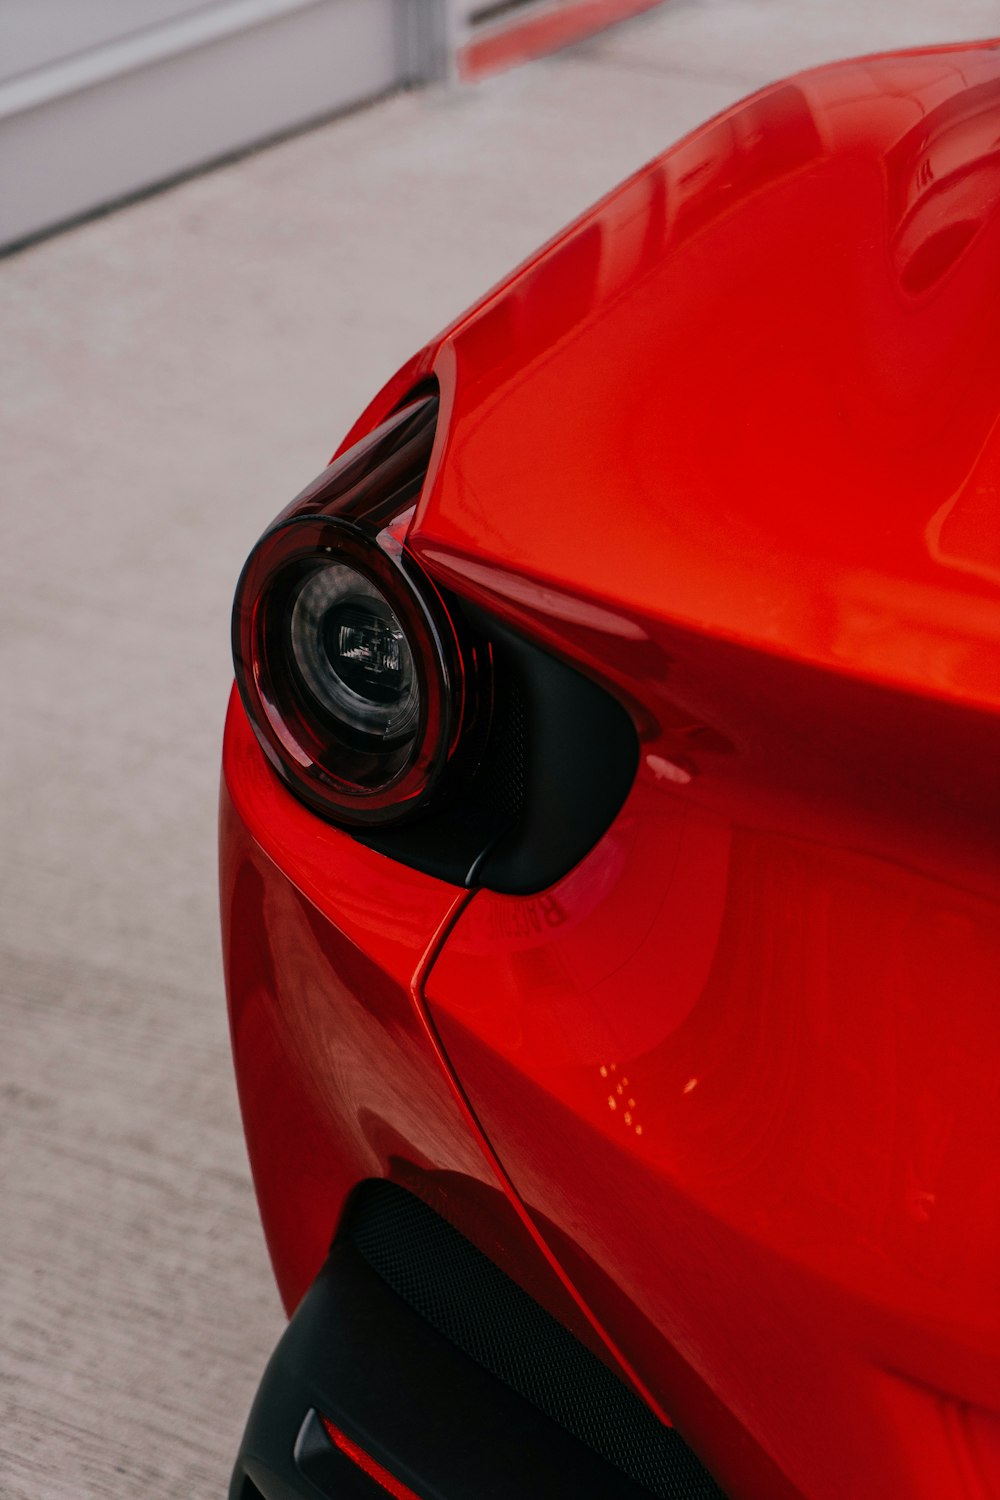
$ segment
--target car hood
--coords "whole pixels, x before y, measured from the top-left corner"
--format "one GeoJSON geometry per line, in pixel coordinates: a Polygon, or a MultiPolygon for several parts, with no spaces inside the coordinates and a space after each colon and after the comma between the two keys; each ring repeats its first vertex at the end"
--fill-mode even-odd
{"type": "Polygon", "coordinates": [[[1000,452],[1000,49],[988,43],[838,63],[772,86],[718,117],[637,173],[489,295],[401,374],[402,381],[432,370],[443,394],[439,442],[409,540],[431,573],[580,655],[581,630],[601,636],[594,656],[623,681],[654,678],[670,651],[662,632],[690,632],[838,673],[990,710],[999,707],[1000,452]]]}

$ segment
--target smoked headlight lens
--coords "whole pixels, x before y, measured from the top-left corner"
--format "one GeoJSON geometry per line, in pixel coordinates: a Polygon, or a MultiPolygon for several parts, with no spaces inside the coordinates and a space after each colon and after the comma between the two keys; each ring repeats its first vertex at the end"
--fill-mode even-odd
{"type": "Polygon", "coordinates": [[[292,659],[307,692],[338,724],[343,734],[361,744],[368,740],[386,750],[413,740],[418,727],[419,693],[415,663],[404,628],[383,594],[368,578],[342,563],[327,563],[306,574],[292,601],[289,633],[292,659]]]}

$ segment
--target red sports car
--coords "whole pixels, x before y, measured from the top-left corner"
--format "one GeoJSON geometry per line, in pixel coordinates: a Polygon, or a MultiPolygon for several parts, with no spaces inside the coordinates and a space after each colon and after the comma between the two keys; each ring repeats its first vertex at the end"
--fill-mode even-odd
{"type": "Polygon", "coordinates": [[[232,1500],[397,1496],[412,1500],[987,1500],[1000,1490],[1000,46],[991,42],[848,62],[781,82],[722,115],[639,172],[417,355],[368,407],[331,463],[281,514],[252,551],[237,589],[233,634],[237,682],[226,729],[221,823],[223,924],[236,1070],[261,1213],[290,1324],[264,1377],[235,1470],[232,1500]]]}

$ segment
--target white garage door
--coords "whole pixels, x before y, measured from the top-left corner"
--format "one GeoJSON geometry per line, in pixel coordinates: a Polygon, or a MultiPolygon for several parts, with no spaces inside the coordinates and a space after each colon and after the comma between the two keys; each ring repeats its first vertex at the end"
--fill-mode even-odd
{"type": "Polygon", "coordinates": [[[0,250],[9,249],[41,233],[227,155],[354,105],[400,84],[447,76],[474,79],[555,47],[651,5],[657,0],[200,0],[0,0],[0,250]]]}
{"type": "Polygon", "coordinates": [[[442,0],[195,0],[0,0],[0,246],[11,244],[218,157],[363,100],[434,67],[434,60],[419,54],[442,0]]]}

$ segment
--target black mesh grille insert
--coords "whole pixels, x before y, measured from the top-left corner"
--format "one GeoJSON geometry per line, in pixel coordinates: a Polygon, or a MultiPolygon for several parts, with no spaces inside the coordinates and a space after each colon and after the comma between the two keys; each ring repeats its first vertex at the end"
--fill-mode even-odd
{"type": "Polygon", "coordinates": [[[493,723],[486,755],[469,789],[469,797],[482,807],[487,826],[494,834],[506,832],[523,813],[525,798],[525,768],[527,757],[527,743],[526,712],[522,693],[516,678],[509,672],[506,682],[496,685],[493,723]]]}
{"type": "Polygon", "coordinates": [[[648,1408],[597,1358],[463,1236],[417,1198],[392,1184],[376,1181],[363,1185],[344,1232],[375,1272],[432,1327],[570,1433],[661,1500],[723,1500],[722,1491],[676,1432],[663,1426],[648,1408]]]}

